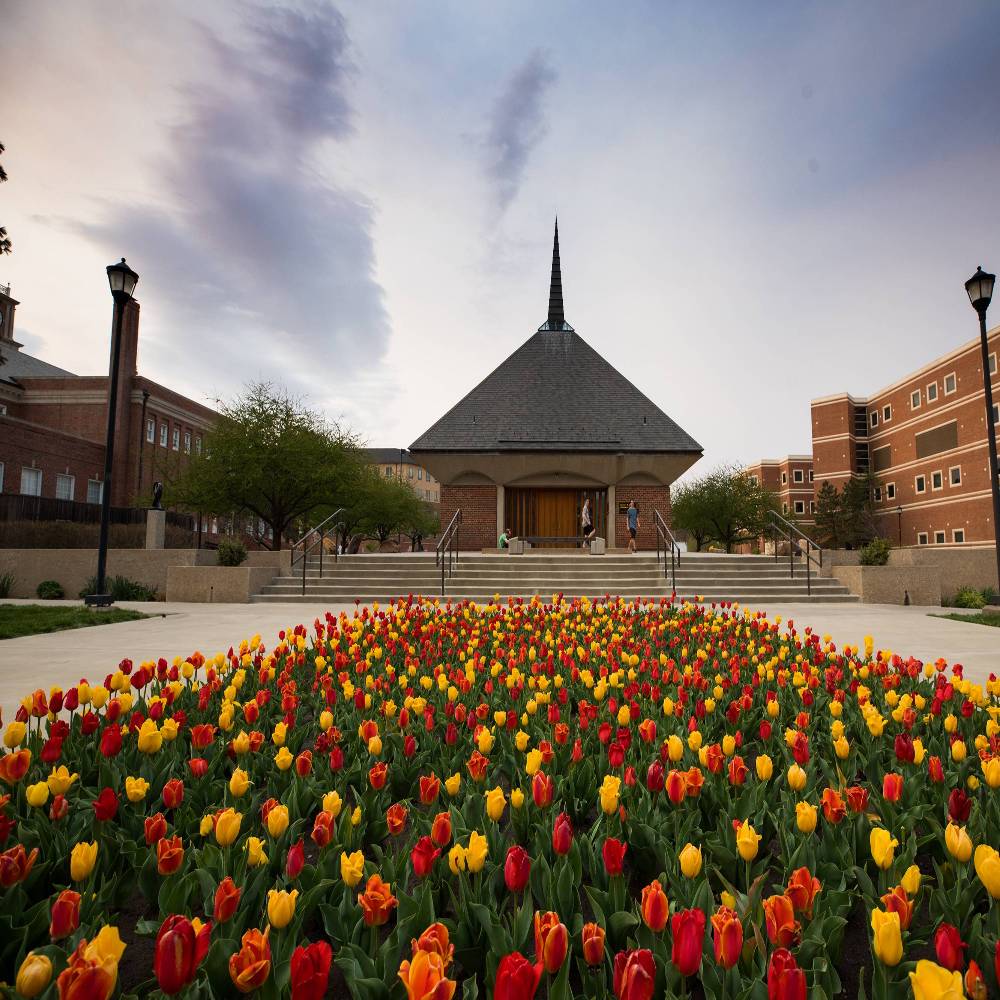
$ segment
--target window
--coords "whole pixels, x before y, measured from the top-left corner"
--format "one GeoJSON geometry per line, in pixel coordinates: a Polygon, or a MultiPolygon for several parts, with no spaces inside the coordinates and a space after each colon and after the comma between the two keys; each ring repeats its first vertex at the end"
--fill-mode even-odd
{"type": "Polygon", "coordinates": [[[155,443],[155,432],[156,420],[151,418],[146,420],[146,443],[155,443]]]}
{"type": "Polygon", "coordinates": [[[882,472],[890,468],[892,464],[892,449],[890,445],[886,445],[882,447],[875,449],[871,452],[872,468],[875,472],[882,472]]]}
{"type": "Polygon", "coordinates": [[[953,534],[953,542],[960,544],[965,542],[964,529],[953,529],[952,536],[953,534]]]}
{"type": "Polygon", "coordinates": [[[787,472],[782,472],[781,476],[781,480],[782,484],[787,484],[788,479],[787,476],[787,472]]]}
{"type": "Polygon", "coordinates": [[[957,386],[956,377],[955,373],[951,373],[944,377],[944,394],[949,395],[955,393],[957,386]]]}
{"type": "Polygon", "coordinates": [[[928,534],[925,532],[918,532],[917,539],[918,545],[928,545],[928,534]]]}
{"type": "Polygon", "coordinates": [[[0,404],[0,416],[4,416],[7,415],[7,404],[0,404]]]}
{"type": "Polygon", "coordinates": [[[407,471],[407,478],[412,480],[413,476],[413,468],[412,466],[408,466],[407,471]]]}
{"type": "Polygon", "coordinates": [[[895,499],[896,493],[895,483],[887,483],[885,487],[885,493],[887,500],[891,500],[895,499]]]}
{"type": "Polygon", "coordinates": [[[20,491],[22,495],[37,496],[41,496],[42,482],[42,473],[39,469],[23,467],[21,477],[21,487],[20,491]]]}
{"type": "Polygon", "coordinates": [[[944,544],[946,540],[946,533],[943,531],[935,531],[934,538],[935,544],[944,544]]]}
{"type": "Polygon", "coordinates": [[[804,480],[803,470],[799,469],[793,470],[793,481],[797,483],[802,483],[804,480]]]}
{"type": "Polygon", "coordinates": [[[878,426],[879,420],[879,415],[877,410],[873,410],[870,415],[870,423],[872,428],[878,426]]]}
{"type": "Polygon", "coordinates": [[[75,477],[67,474],[57,474],[56,479],[56,499],[73,501],[75,490],[75,477]]]}
{"type": "Polygon", "coordinates": [[[949,482],[951,486],[956,486],[961,485],[962,479],[961,470],[961,466],[957,466],[949,468],[949,482]]]}
{"type": "Polygon", "coordinates": [[[814,483],[814,471],[810,468],[808,475],[808,480],[810,484],[814,483]]]}
{"type": "Polygon", "coordinates": [[[200,436],[195,437],[195,450],[196,454],[200,455],[202,451],[202,440],[200,436]]]}
{"type": "Polygon", "coordinates": [[[926,492],[926,479],[924,475],[920,475],[915,478],[915,491],[917,494],[926,492]]]}
{"type": "Polygon", "coordinates": [[[875,502],[882,502],[882,490],[881,486],[875,486],[873,490],[873,498],[875,502]]]}
{"type": "Polygon", "coordinates": [[[883,423],[891,421],[891,406],[889,405],[884,406],[882,415],[883,423]]]}
{"type": "Polygon", "coordinates": [[[1000,403],[995,403],[993,406],[993,423],[1000,423],[1000,403]]]}
{"type": "Polygon", "coordinates": [[[190,431],[184,431],[184,451],[187,455],[191,453],[191,448],[192,436],[190,431]]]}
{"type": "Polygon", "coordinates": [[[941,471],[937,470],[932,473],[931,478],[932,490],[937,491],[943,489],[943,475],[941,471]]]}
{"type": "Polygon", "coordinates": [[[782,513],[787,515],[788,511],[788,506],[787,502],[783,502],[782,505],[782,513]]]}
{"type": "Polygon", "coordinates": [[[211,521],[211,534],[218,534],[218,517],[213,517],[211,521]]]}
{"type": "Polygon", "coordinates": [[[418,481],[422,481],[423,479],[423,472],[422,468],[418,468],[417,471],[417,477],[418,481]]]}
{"type": "Polygon", "coordinates": [[[160,423],[160,429],[159,442],[161,447],[167,447],[168,439],[168,425],[165,423],[160,423]]]}
{"type": "Polygon", "coordinates": [[[920,408],[922,398],[921,391],[918,389],[911,393],[911,402],[910,400],[911,409],[916,409],[920,408]]]}
{"type": "Polygon", "coordinates": [[[87,503],[94,504],[102,503],[102,488],[103,484],[100,480],[88,479],[87,488],[87,503]]]}
{"type": "Polygon", "coordinates": [[[993,353],[989,355],[988,364],[988,368],[990,375],[995,375],[997,372],[997,354],[993,353]]]}
{"type": "Polygon", "coordinates": [[[392,475],[392,471],[393,471],[391,466],[386,466],[385,470],[385,474],[388,478],[392,475]]]}
{"type": "Polygon", "coordinates": [[[805,510],[805,502],[801,500],[795,500],[794,503],[794,510],[796,514],[804,514],[805,510]]]}
{"type": "Polygon", "coordinates": [[[4,463],[0,462],[0,493],[4,492],[3,491],[4,479],[4,472],[5,468],[4,463]]]}
{"type": "Polygon", "coordinates": [[[180,447],[180,429],[175,427],[172,434],[172,448],[174,451],[178,451],[180,447]]]}
{"type": "Polygon", "coordinates": [[[816,510],[816,502],[813,500],[809,500],[809,510],[811,514],[815,514],[816,510]]]}
{"type": "Polygon", "coordinates": [[[918,459],[932,456],[958,447],[957,421],[953,420],[947,423],[915,435],[915,445],[916,455],[918,459]]]}
{"type": "Polygon", "coordinates": [[[936,400],[938,394],[937,383],[933,382],[926,386],[926,397],[928,402],[932,402],[936,400]]]}

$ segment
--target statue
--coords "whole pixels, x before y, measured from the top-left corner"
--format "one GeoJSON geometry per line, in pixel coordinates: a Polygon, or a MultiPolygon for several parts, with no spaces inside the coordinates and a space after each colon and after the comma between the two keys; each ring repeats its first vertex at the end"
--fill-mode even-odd
{"type": "Polygon", "coordinates": [[[162,504],[163,484],[159,481],[154,481],[152,489],[152,509],[157,510],[163,509],[162,504]]]}

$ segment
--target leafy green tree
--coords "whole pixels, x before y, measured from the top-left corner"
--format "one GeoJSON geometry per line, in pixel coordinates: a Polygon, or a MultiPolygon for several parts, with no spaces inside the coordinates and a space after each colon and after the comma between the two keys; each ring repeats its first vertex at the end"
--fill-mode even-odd
{"type": "Polygon", "coordinates": [[[767,524],[769,512],[775,508],[774,496],[755,482],[740,468],[723,466],[678,488],[671,510],[674,523],[688,531],[699,549],[706,539],[716,541],[724,546],[727,553],[732,552],[736,545],[761,537],[767,524]]]}
{"type": "Polygon", "coordinates": [[[823,482],[817,494],[816,517],[816,527],[820,542],[827,547],[833,548],[848,547],[857,548],[867,544],[879,536],[878,521],[874,498],[874,490],[877,484],[876,477],[870,473],[852,476],[839,491],[827,481],[823,482]]]}
{"type": "Polygon", "coordinates": [[[366,468],[355,438],[270,383],[253,383],[234,401],[222,406],[218,423],[206,437],[204,452],[165,483],[165,494],[171,503],[202,514],[251,514],[263,521],[273,532],[272,547],[280,550],[290,529],[314,521],[322,511],[340,506],[366,468]]]}
{"type": "Polygon", "coordinates": [[[840,548],[844,543],[846,535],[844,514],[841,496],[833,485],[824,480],[817,493],[815,520],[818,539],[823,546],[829,548],[840,548]]]}
{"type": "Polygon", "coordinates": [[[671,521],[674,526],[685,531],[693,545],[695,551],[700,551],[712,536],[712,526],[708,517],[709,500],[706,495],[707,478],[698,478],[681,484],[671,490],[671,521]]]}

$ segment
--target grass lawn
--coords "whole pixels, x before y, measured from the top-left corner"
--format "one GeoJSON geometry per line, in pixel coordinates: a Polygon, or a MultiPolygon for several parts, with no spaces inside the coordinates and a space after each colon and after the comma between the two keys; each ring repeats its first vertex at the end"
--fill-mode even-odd
{"type": "Polygon", "coordinates": [[[1000,615],[980,612],[973,614],[954,614],[937,615],[934,617],[946,618],[952,620],[979,624],[996,627],[1000,627],[1000,615]]]}
{"type": "Polygon", "coordinates": [[[0,604],[0,640],[4,639],[97,625],[129,621],[150,617],[137,611],[118,608],[97,611],[93,611],[86,607],[72,606],[16,605],[0,604]]]}

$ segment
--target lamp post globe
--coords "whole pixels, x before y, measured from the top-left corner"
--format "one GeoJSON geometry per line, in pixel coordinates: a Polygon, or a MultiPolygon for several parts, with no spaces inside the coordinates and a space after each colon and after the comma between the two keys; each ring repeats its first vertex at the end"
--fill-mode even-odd
{"type": "Polygon", "coordinates": [[[105,465],[101,491],[101,513],[95,593],[85,596],[86,605],[105,608],[112,603],[112,596],[107,592],[106,581],[107,555],[112,494],[112,480],[123,318],[126,307],[132,299],[139,275],[127,265],[124,257],[119,262],[108,266],[106,270],[110,288],[114,301],[114,313],[108,395],[108,410],[105,453],[105,465]]]}
{"type": "MultiPolygon", "coordinates": [[[[993,510],[993,529],[996,547],[998,582],[1000,582],[1000,473],[998,469],[997,445],[992,393],[986,321],[986,313],[992,298],[996,276],[978,267],[976,272],[964,285],[972,306],[978,314],[980,323],[981,355],[985,399],[989,465],[993,510]]],[[[1000,605],[1000,596],[995,594],[988,603],[1000,605]]]]}

